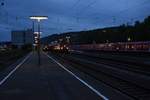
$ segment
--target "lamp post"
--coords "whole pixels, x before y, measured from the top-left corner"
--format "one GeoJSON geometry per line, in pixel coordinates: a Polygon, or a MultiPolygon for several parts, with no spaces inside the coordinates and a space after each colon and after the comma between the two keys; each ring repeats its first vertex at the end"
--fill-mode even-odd
{"type": "Polygon", "coordinates": [[[38,28],[37,37],[37,41],[36,42],[37,46],[38,60],[38,64],[40,65],[41,64],[40,53],[40,32],[41,34],[40,28],[40,24],[41,20],[45,20],[49,18],[46,16],[30,16],[30,19],[33,20],[37,20],[38,24],[38,28]]]}

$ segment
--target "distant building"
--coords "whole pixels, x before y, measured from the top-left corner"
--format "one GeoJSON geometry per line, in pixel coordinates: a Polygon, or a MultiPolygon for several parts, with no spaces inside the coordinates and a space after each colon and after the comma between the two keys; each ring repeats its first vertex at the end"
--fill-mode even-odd
{"type": "Polygon", "coordinates": [[[20,47],[21,46],[28,44],[33,44],[34,42],[34,35],[32,30],[30,29],[31,30],[27,29],[29,30],[19,30],[13,31],[11,32],[11,36],[12,44],[20,47]]]}
{"type": "Polygon", "coordinates": [[[0,52],[2,50],[11,48],[11,42],[0,42],[0,52]]]}

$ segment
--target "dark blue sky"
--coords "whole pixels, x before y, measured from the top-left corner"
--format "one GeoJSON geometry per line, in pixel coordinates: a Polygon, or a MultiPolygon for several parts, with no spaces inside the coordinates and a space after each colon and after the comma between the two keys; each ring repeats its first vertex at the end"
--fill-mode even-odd
{"type": "Polygon", "coordinates": [[[115,25],[119,25],[125,23],[132,23],[136,20],[142,20],[149,15],[150,15],[150,0],[0,0],[0,2],[4,1],[5,5],[0,7],[0,41],[9,40],[10,40],[10,34],[11,30],[22,29],[30,28],[32,25],[31,21],[28,18],[28,16],[35,15],[45,15],[50,16],[48,20],[42,22],[42,29],[43,33],[42,36],[46,36],[55,33],[59,33],[71,31],[87,30],[97,28],[106,27],[115,25]]]}

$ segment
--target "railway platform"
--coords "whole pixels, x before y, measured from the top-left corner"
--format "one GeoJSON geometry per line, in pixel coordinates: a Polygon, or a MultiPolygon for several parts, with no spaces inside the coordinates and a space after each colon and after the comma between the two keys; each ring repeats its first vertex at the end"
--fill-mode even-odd
{"type": "Polygon", "coordinates": [[[0,80],[0,100],[106,100],[108,99],[93,88],[83,80],[76,76],[72,73],[60,67],[62,66],[58,64],[58,63],[48,58],[43,52],[41,55],[41,64],[42,65],[38,66],[37,61],[37,54],[33,51],[31,54],[26,57],[23,61],[6,76],[3,76],[2,80],[0,80]]]}

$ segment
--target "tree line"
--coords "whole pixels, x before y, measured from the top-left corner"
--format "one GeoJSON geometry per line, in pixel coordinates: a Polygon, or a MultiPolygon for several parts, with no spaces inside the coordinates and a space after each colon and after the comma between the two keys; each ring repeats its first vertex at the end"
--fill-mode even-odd
{"type": "Polygon", "coordinates": [[[44,38],[42,39],[42,43],[48,44],[49,43],[52,41],[58,40],[60,38],[66,38],[64,37],[69,36],[72,38],[70,39],[72,44],[85,44],[98,43],[115,42],[129,42],[146,41],[150,41],[150,16],[146,18],[145,18],[143,22],[137,21],[136,21],[134,25],[126,25],[124,24],[119,26],[113,27],[109,27],[101,29],[97,29],[88,31],[75,32],[71,32],[59,34],[55,34],[44,38]]]}

